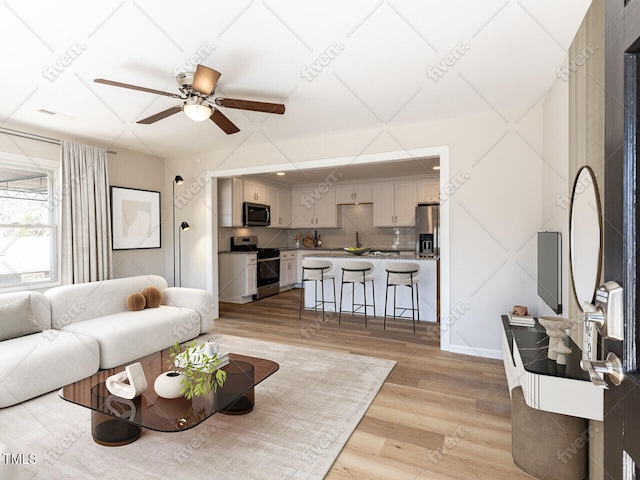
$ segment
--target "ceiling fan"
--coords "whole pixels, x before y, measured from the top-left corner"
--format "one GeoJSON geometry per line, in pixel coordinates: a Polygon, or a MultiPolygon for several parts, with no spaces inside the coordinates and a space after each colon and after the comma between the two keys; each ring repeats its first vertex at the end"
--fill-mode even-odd
{"type": "Polygon", "coordinates": [[[94,79],[94,82],[124,88],[156,94],[182,100],[182,105],[175,106],[138,121],[139,124],[151,124],[177,113],[183,111],[187,117],[195,121],[202,121],[209,119],[221,128],[226,134],[232,134],[240,131],[238,127],[216,107],[222,107],[278,114],[284,114],[285,106],[281,104],[218,97],[213,99],[216,85],[221,73],[203,65],[198,64],[195,72],[189,72],[179,73],[176,78],[181,95],[100,78],[94,79]]]}

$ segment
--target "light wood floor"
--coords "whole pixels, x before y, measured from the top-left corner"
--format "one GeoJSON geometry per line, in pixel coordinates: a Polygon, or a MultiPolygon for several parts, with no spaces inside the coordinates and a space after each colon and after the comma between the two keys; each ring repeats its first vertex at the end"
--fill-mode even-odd
{"type": "Polygon", "coordinates": [[[243,305],[222,303],[215,329],[219,333],[391,359],[397,363],[364,417],[332,467],[327,479],[420,479],[485,479],[490,480],[531,478],[516,467],[512,461],[510,447],[510,407],[508,390],[502,362],[439,351],[439,326],[421,322],[414,335],[410,321],[388,319],[386,331],[382,329],[382,318],[370,319],[368,328],[364,328],[364,318],[343,313],[341,326],[335,314],[328,316],[323,324],[320,316],[308,311],[303,312],[303,320],[298,320],[299,289],[295,289],[259,301],[243,305]]]}

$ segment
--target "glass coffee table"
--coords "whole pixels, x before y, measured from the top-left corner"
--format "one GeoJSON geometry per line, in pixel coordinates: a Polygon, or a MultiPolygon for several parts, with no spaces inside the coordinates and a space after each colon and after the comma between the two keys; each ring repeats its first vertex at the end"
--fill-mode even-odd
{"type": "Polygon", "coordinates": [[[124,370],[125,365],[107,370],[101,370],[92,376],[61,388],[58,395],[63,399],[92,410],[92,434],[95,442],[107,446],[116,446],[128,444],[138,439],[143,428],[164,432],[179,432],[194,427],[216,413],[235,414],[246,414],[253,410],[254,402],[254,387],[279,369],[278,363],[265,359],[230,353],[228,365],[221,368],[227,372],[225,384],[214,392],[188,400],[183,397],[175,399],[167,399],[159,397],[154,390],[154,381],[162,373],[170,369],[171,362],[170,351],[167,349],[129,363],[141,362],[148,386],[144,393],[130,400],[113,395],[106,389],[105,380],[109,377],[124,370]]]}

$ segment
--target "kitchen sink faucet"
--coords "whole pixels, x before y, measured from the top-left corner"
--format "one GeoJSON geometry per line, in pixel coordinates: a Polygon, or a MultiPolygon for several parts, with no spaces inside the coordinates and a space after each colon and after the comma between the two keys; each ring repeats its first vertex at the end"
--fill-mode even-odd
{"type": "Polygon", "coordinates": [[[362,246],[359,241],[359,236],[357,230],[355,234],[356,243],[355,247],[358,248],[360,248],[362,246]]]}

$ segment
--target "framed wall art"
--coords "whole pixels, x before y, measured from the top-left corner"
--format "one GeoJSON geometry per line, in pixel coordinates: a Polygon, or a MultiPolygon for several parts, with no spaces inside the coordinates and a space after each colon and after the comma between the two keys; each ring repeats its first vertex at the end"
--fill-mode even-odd
{"type": "Polygon", "coordinates": [[[160,222],[160,192],[112,186],[110,187],[111,199],[112,243],[112,250],[161,248],[160,222]]]}

